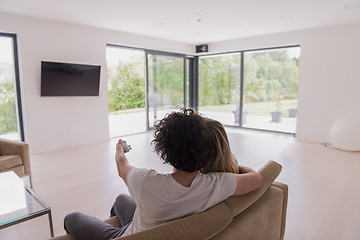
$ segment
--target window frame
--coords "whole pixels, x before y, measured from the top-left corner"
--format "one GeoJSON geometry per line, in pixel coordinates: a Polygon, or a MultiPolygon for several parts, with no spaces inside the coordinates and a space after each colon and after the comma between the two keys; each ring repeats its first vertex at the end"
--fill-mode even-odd
{"type": "MultiPolygon", "coordinates": [[[[239,121],[239,125],[228,125],[224,124],[224,126],[237,129],[240,128],[260,131],[280,133],[283,134],[287,134],[295,136],[296,133],[277,131],[276,130],[260,129],[248,127],[244,127],[242,121],[244,94],[244,69],[245,53],[251,52],[273,50],[278,50],[287,48],[300,47],[300,44],[296,44],[272,47],[258,48],[254,48],[242,50],[227,51],[223,52],[214,53],[190,54],[184,54],[173,52],[169,52],[156,50],[130,46],[113,44],[107,44],[108,47],[116,47],[132,49],[143,50],[145,53],[145,65],[147,69],[148,64],[147,59],[149,54],[168,56],[179,57],[184,59],[184,74],[186,71],[186,61],[190,61],[188,63],[189,68],[188,71],[188,90],[186,87],[186,77],[184,77],[184,104],[198,111],[199,105],[199,59],[206,57],[219,56],[229,54],[240,54],[240,97],[239,102],[240,106],[239,121]],[[188,99],[188,102],[185,100],[188,99]]],[[[147,75],[148,71],[146,68],[145,73],[145,83],[146,97],[148,94],[147,90],[148,88],[148,77],[147,75]]],[[[148,118],[148,102],[145,100],[146,109],[148,118]]],[[[147,131],[153,129],[148,126],[148,120],[147,118],[147,131]]]]}
{"type": "Polygon", "coordinates": [[[14,68],[14,72],[15,82],[14,86],[15,86],[16,97],[15,101],[16,101],[17,120],[18,122],[18,129],[21,141],[25,141],[24,127],[23,120],[22,104],[21,91],[20,77],[19,70],[18,48],[17,45],[17,36],[16,34],[0,32],[0,37],[7,37],[12,38],[13,44],[13,50],[14,68]]]}
{"type": "MultiPolygon", "coordinates": [[[[244,89],[243,91],[244,85],[244,69],[245,53],[251,52],[262,51],[272,50],[276,50],[295,47],[300,47],[300,44],[292,44],[294,45],[289,45],[274,47],[260,48],[241,50],[230,51],[217,53],[201,54],[202,55],[197,57],[199,58],[206,57],[219,56],[227,54],[234,54],[239,53],[241,57],[240,66],[240,106],[239,121],[239,125],[230,125],[224,124],[226,127],[238,129],[238,128],[254,130],[258,131],[271,132],[272,132],[291,135],[296,136],[296,133],[277,131],[275,130],[261,129],[246,127],[244,127],[242,122],[244,89]]],[[[196,69],[197,75],[195,79],[195,87],[197,92],[195,93],[198,97],[198,80],[198,67],[199,67],[197,64],[196,69]]],[[[196,106],[198,109],[198,99],[196,99],[196,106]]]]}

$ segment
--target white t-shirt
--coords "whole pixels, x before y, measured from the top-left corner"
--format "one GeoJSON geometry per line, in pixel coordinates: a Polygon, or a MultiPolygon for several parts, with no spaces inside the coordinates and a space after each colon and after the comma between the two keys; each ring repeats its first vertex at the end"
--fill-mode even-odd
{"type": "Polygon", "coordinates": [[[137,207],[131,224],[126,230],[124,235],[126,235],[141,231],[168,221],[206,210],[207,209],[226,199],[235,192],[236,184],[236,178],[234,174],[230,173],[215,173],[203,174],[199,171],[194,179],[190,187],[185,187],[177,182],[170,174],[161,174],[154,170],[142,169],[136,168],[129,171],[127,178],[127,184],[130,193],[137,203],[137,207]]]}

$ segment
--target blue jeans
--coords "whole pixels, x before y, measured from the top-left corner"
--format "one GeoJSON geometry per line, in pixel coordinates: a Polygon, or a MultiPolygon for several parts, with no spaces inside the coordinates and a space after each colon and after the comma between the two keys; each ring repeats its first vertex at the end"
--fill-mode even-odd
{"type": "Polygon", "coordinates": [[[122,236],[125,231],[130,224],[133,218],[134,213],[137,206],[134,200],[131,196],[124,194],[120,194],[116,199],[115,203],[114,203],[109,216],[117,216],[118,219],[122,227],[120,228],[114,226],[105,222],[94,217],[90,216],[77,212],[71,213],[65,216],[64,223],[64,228],[66,232],[72,235],[75,240],[108,240],[122,236]]]}

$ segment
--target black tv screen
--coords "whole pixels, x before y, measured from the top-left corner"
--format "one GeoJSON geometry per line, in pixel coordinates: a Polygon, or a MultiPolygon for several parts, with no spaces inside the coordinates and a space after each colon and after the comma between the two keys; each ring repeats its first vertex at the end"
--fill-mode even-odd
{"type": "Polygon", "coordinates": [[[55,62],[41,61],[41,96],[99,96],[100,74],[101,66],[79,64],[55,62]]]}

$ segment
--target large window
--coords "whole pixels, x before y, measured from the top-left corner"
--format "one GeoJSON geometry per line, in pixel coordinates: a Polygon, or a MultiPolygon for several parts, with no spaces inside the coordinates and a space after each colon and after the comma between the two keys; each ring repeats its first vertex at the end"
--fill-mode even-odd
{"type": "Polygon", "coordinates": [[[296,133],[297,97],[300,47],[296,46],[256,50],[251,50],[222,54],[203,55],[199,57],[190,57],[179,54],[142,49],[112,46],[107,46],[109,117],[110,135],[114,137],[143,132],[153,128],[154,124],[160,120],[169,112],[177,110],[185,106],[197,106],[201,114],[219,121],[224,125],[289,133],[296,133]]]}
{"type": "Polygon", "coordinates": [[[217,119],[225,125],[289,133],[296,133],[296,125],[297,99],[300,48],[299,46],[281,48],[245,51],[239,51],[238,53],[213,55],[200,57],[199,64],[199,111],[205,115],[211,118],[217,119]]]}
{"type": "Polygon", "coordinates": [[[107,68],[108,90],[109,122],[109,126],[110,136],[113,137],[127,135],[146,131],[145,118],[146,120],[145,101],[145,55],[144,51],[133,49],[114,47],[107,47],[107,68]]]}
{"type": "Polygon", "coordinates": [[[266,50],[245,52],[244,59],[244,76],[243,114],[247,118],[243,123],[243,127],[260,129],[292,133],[296,133],[296,117],[298,98],[298,80],[300,47],[289,48],[266,50]]]}
{"type": "Polygon", "coordinates": [[[148,122],[148,128],[151,128],[169,112],[178,110],[184,106],[185,102],[184,75],[185,64],[184,63],[185,59],[181,57],[161,55],[154,53],[148,55],[148,111],[149,115],[148,122]]]}
{"type": "Polygon", "coordinates": [[[15,140],[24,140],[24,136],[22,128],[22,122],[20,94],[18,72],[16,39],[16,35],[10,34],[0,33],[0,90],[1,94],[0,103],[0,137],[15,140]]]}
{"type": "Polygon", "coordinates": [[[107,47],[108,94],[109,116],[109,128],[111,137],[122,136],[146,131],[153,128],[154,124],[160,120],[169,112],[180,109],[185,106],[187,99],[186,95],[188,82],[188,68],[189,60],[183,55],[142,49],[112,46],[107,47]]]}
{"type": "Polygon", "coordinates": [[[200,58],[199,63],[199,101],[198,105],[201,112],[208,117],[215,119],[227,125],[239,125],[240,97],[240,64],[241,56],[239,52],[235,54],[226,54],[200,58]]]}

